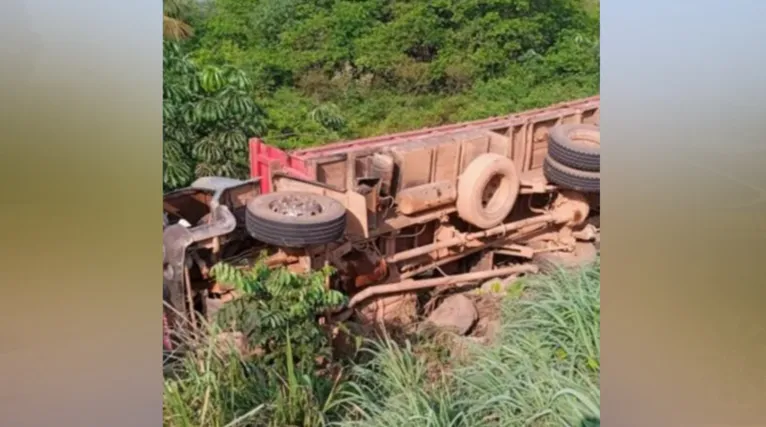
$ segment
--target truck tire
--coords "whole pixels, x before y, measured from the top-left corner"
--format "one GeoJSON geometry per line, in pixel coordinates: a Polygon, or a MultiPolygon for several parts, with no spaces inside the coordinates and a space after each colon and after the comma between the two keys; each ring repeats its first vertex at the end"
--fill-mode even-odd
{"type": "Polygon", "coordinates": [[[563,188],[589,193],[593,193],[600,192],[600,172],[581,171],[564,165],[554,160],[550,156],[546,156],[543,166],[543,171],[547,180],[563,188]]]}
{"type": "Polygon", "coordinates": [[[256,197],[248,203],[246,214],[246,228],[248,232],[254,239],[277,246],[295,248],[328,244],[340,240],[344,235],[347,219],[346,209],[340,202],[328,197],[311,193],[295,192],[276,192],[256,197]]]}
{"type": "Polygon", "coordinates": [[[465,221],[483,229],[487,229],[500,224],[509,214],[514,206],[520,190],[520,180],[514,163],[507,157],[492,153],[486,153],[480,155],[471,162],[459,178],[458,185],[456,206],[458,214],[465,221]]]}
{"type": "Polygon", "coordinates": [[[586,171],[600,171],[600,133],[599,128],[593,125],[583,124],[569,124],[552,127],[549,135],[548,155],[553,159],[563,165],[576,169],[586,171]]]}

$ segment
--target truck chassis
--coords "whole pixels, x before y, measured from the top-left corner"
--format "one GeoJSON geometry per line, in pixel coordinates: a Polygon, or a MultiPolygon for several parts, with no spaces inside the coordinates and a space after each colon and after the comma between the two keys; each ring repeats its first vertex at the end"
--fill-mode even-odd
{"type": "Polygon", "coordinates": [[[236,296],[231,289],[210,279],[208,270],[219,261],[247,265],[265,250],[267,265],[303,272],[331,264],[337,271],[329,285],[350,295],[349,303],[332,317],[342,320],[354,315],[367,320],[386,320],[411,293],[429,288],[479,282],[491,278],[537,272],[535,260],[540,253],[573,251],[576,242],[598,240],[600,231],[589,219],[599,214],[599,98],[595,97],[514,115],[335,144],[287,153],[254,138],[250,142],[251,177],[247,181],[205,176],[190,186],[163,196],[163,283],[166,319],[173,329],[193,318],[192,312],[208,315],[223,302],[236,296]]]}

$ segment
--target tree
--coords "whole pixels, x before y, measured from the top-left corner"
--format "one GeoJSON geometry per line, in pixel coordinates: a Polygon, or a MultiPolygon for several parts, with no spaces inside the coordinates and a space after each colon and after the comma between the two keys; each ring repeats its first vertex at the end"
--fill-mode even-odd
{"type": "Polygon", "coordinates": [[[164,45],[163,68],[163,184],[166,190],[188,185],[195,177],[211,175],[233,177],[245,177],[247,169],[247,137],[259,135],[265,131],[265,115],[252,97],[253,90],[251,81],[241,70],[228,66],[219,67],[207,66],[201,69],[193,62],[178,43],[166,41],[164,45]]]}
{"type": "Polygon", "coordinates": [[[196,36],[184,42],[184,48],[204,71],[210,65],[230,64],[252,80],[255,97],[268,113],[267,131],[261,135],[267,142],[285,148],[304,147],[337,140],[381,134],[504,114],[599,93],[599,28],[597,0],[394,0],[208,0],[197,2],[185,12],[176,12],[169,2],[190,2],[194,0],[166,0],[166,15],[193,24],[196,36]]]}
{"type": "Polygon", "coordinates": [[[167,40],[174,40],[176,41],[189,39],[193,36],[194,30],[185,20],[191,10],[191,6],[187,0],[163,0],[163,38],[167,40]]]}

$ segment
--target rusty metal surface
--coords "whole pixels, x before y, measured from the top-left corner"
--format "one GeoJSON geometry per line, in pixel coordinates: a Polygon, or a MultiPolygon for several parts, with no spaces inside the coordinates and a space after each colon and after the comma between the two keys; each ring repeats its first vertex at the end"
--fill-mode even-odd
{"type": "Polygon", "coordinates": [[[416,138],[440,136],[450,133],[472,129],[482,129],[495,127],[510,126],[515,122],[532,121],[540,116],[564,110],[580,111],[598,108],[600,103],[600,95],[588,98],[561,103],[542,108],[509,115],[461,123],[422,129],[351,141],[343,141],[312,148],[292,151],[292,155],[306,159],[347,153],[351,150],[361,147],[365,149],[376,149],[386,145],[390,145],[416,138]]]}
{"type": "Polygon", "coordinates": [[[406,215],[410,215],[452,203],[457,199],[457,189],[454,181],[441,181],[410,188],[398,192],[396,199],[399,212],[406,215]]]}
{"type": "Polygon", "coordinates": [[[353,308],[360,303],[374,296],[402,292],[411,292],[416,290],[439,286],[451,285],[463,282],[470,282],[522,273],[534,273],[538,271],[538,267],[530,264],[525,264],[485,271],[455,275],[431,279],[417,280],[409,280],[397,283],[369,287],[355,295],[348,301],[347,308],[353,308]]]}
{"type": "MultiPolygon", "coordinates": [[[[498,226],[479,232],[470,233],[462,235],[446,240],[400,252],[387,258],[386,261],[390,263],[394,263],[426,254],[439,249],[457,245],[466,244],[471,241],[476,241],[479,239],[496,235],[507,234],[511,232],[531,225],[548,223],[561,221],[561,219],[549,214],[550,215],[542,215],[511,223],[502,224],[498,226]]],[[[564,222],[569,218],[563,218],[564,222]]]]}
{"type": "MultiPolygon", "coordinates": [[[[224,207],[236,200],[240,211],[261,192],[301,191],[330,197],[345,206],[349,218],[344,239],[327,247],[288,252],[270,246],[269,266],[284,266],[297,274],[329,264],[339,270],[328,286],[345,291],[355,302],[392,292],[411,292],[424,288],[473,280],[517,270],[508,267],[492,270],[495,260],[503,266],[508,257],[530,259],[537,253],[550,250],[565,250],[577,239],[593,239],[593,229],[572,230],[590,214],[590,201],[576,194],[560,194],[558,188],[547,181],[540,166],[546,153],[549,129],[561,123],[597,123],[599,119],[599,96],[507,116],[335,144],[287,153],[258,144],[259,163],[250,165],[257,176],[248,187],[244,181],[209,176],[194,182],[195,188],[181,190],[167,198],[166,204],[179,211],[197,204],[215,213],[219,201],[224,207]],[[519,200],[500,226],[478,226],[456,215],[457,186],[466,168],[478,157],[488,153],[509,159],[519,176],[519,200]],[[447,277],[413,281],[416,276],[434,269],[447,277]],[[479,256],[483,256],[482,272],[461,274],[471,267],[479,256]]],[[[233,223],[213,232],[206,222],[182,231],[176,228],[177,240],[185,247],[202,238],[209,239],[205,247],[226,249],[231,243],[215,233],[229,233],[240,221],[236,214],[233,223]]],[[[287,195],[269,204],[269,209],[284,216],[296,218],[321,214],[322,206],[287,195]]],[[[172,264],[183,270],[176,250],[172,264]]]]}
{"type": "MultiPolygon", "coordinates": [[[[163,246],[165,254],[165,262],[163,274],[163,281],[168,293],[168,301],[174,311],[184,316],[188,316],[188,310],[186,299],[187,278],[185,278],[187,250],[190,245],[196,242],[200,242],[231,233],[236,225],[236,221],[229,209],[224,206],[219,206],[213,210],[212,221],[205,223],[195,227],[188,228],[178,224],[168,226],[163,232],[163,246]]],[[[178,316],[170,315],[174,320],[178,320],[178,316]]]]}

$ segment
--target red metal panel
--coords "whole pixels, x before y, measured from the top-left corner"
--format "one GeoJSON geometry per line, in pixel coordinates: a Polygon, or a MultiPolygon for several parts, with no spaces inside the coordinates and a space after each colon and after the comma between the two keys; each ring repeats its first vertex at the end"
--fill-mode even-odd
{"type": "Polygon", "coordinates": [[[302,178],[309,178],[307,169],[303,160],[287,153],[284,151],[264,143],[260,138],[253,138],[249,140],[250,170],[250,174],[251,178],[261,177],[261,192],[264,194],[271,191],[271,165],[275,162],[279,164],[281,170],[302,178]]]}

